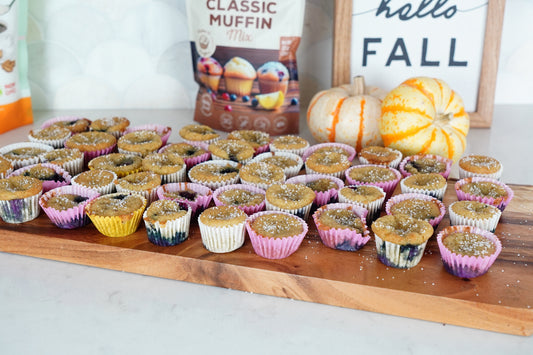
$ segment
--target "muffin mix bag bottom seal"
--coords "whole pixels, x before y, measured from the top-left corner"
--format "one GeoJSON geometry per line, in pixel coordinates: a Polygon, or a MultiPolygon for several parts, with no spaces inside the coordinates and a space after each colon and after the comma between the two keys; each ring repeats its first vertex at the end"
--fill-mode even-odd
{"type": "Polygon", "coordinates": [[[195,80],[199,85],[195,106],[194,120],[218,130],[227,131],[247,129],[263,131],[273,135],[299,133],[299,90],[296,51],[299,45],[302,31],[305,6],[305,0],[280,1],[256,0],[187,0],[187,10],[193,69],[195,80]]]}

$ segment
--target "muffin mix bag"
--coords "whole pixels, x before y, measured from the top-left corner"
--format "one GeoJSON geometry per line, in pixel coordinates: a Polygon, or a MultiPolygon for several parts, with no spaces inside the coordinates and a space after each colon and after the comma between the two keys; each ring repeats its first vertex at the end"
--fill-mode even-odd
{"type": "Polygon", "coordinates": [[[0,4],[0,134],[20,126],[29,124],[33,122],[29,85],[27,74],[28,72],[27,48],[25,39],[27,28],[27,0],[18,0],[14,1],[4,1],[5,4],[0,4]]]}
{"type": "Polygon", "coordinates": [[[187,0],[187,9],[194,75],[199,87],[196,102],[194,119],[213,128],[225,131],[245,129],[258,130],[274,135],[297,133],[299,129],[299,90],[296,57],[296,51],[299,45],[303,24],[305,0],[187,0]]]}

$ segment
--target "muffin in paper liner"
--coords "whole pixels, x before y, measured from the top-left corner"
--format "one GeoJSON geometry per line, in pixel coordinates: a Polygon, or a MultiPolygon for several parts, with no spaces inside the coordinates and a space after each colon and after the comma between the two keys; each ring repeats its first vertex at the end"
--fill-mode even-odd
{"type": "Polygon", "coordinates": [[[213,190],[215,190],[220,187],[227,185],[235,184],[239,182],[240,176],[238,171],[242,165],[233,161],[225,160],[211,160],[199,164],[192,168],[188,172],[188,177],[191,182],[206,186],[213,190]],[[227,179],[215,180],[204,180],[195,178],[191,173],[195,168],[199,168],[206,165],[225,166],[229,165],[232,169],[233,168],[237,170],[236,176],[227,179]]]}
{"type": "Polygon", "coordinates": [[[313,215],[313,219],[320,237],[324,245],[330,248],[347,251],[356,251],[362,248],[370,239],[370,234],[367,227],[366,216],[368,212],[365,208],[357,205],[346,203],[334,203],[321,206],[313,215]],[[331,228],[322,224],[320,221],[320,215],[330,209],[341,209],[353,211],[355,215],[360,218],[363,224],[363,233],[347,228],[331,228]]]}
{"type": "Polygon", "coordinates": [[[252,162],[258,161],[262,161],[269,158],[276,156],[285,157],[291,159],[295,161],[295,166],[287,166],[283,167],[279,165],[278,166],[283,169],[284,172],[287,179],[298,175],[302,168],[303,164],[303,159],[299,155],[292,153],[279,151],[277,152],[266,152],[256,155],[252,160],[252,162]]]}
{"type": "Polygon", "coordinates": [[[84,162],[86,166],[92,159],[93,159],[97,157],[106,155],[115,151],[116,145],[117,144],[115,144],[110,147],[104,149],[89,151],[85,151],[83,152],[84,156],[84,162]]]}
{"type": "Polygon", "coordinates": [[[301,184],[290,184],[276,184],[269,187],[266,192],[265,205],[267,211],[280,211],[289,213],[297,216],[307,221],[316,195],[314,191],[306,186],[298,186],[301,184]],[[288,199],[284,196],[290,188],[294,189],[290,192],[291,195],[295,188],[297,189],[299,194],[298,196],[292,196],[288,199]],[[287,204],[292,202],[293,206],[288,206],[287,204]],[[268,200],[271,195],[272,201],[268,200]],[[277,195],[281,192],[282,196],[277,195]],[[273,204],[274,200],[277,204],[273,204]]]}
{"type": "Polygon", "coordinates": [[[266,209],[267,211],[271,211],[286,212],[292,214],[305,220],[307,220],[311,211],[312,203],[301,208],[297,209],[286,209],[278,207],[272,204],[267,200],[265,200],[266,204],[266,209]]]}
{"type": "Polygon", "coordinates": [[[117,174],[112,171],[106,170],[96,169],[91,170],[83,172],[75,176],[71,180],[71,184],[74,186],[80,186],[88,188],[93,190],[97,192],[101,195],[109,194],[116,192],[114,181],[118,179],[117,174]],[[98,173],[96,172],[105,172],[106,175],[111,173],[112,177],[110,183],[98,185],[93,183],[97,182],[93,179],[88,180],[92,185],[87,185],[80,182],[83,177],[83,175],[88,174],[92,177],[94,177],[90,175],[98,173]]]}
{"type": "Polygon", "coordinates": [[[52,151],[45,153],[40,156],[40,162],[54,164],[59,166],[66,170],[71,176],[75,176],[83,171],[84,163],[84,156],[82,152],[75,148],[70,149],[64,148],[62,149],[56,149],[52,151]]]}
{"type": "Polygon", "coordinates": [[[142,196],[146,199],[147,199],[147,203],[148,205],[157,200],[158,199],[157,190],[160,186],[156,187],[146,190],[144,190],[140,191],[127,189],[122,187],[115,182],[117,192],[123,192],[133,194],[138,194],[142,196]]]}
{"type": "Polygon", "coordinates": [[[38,217],[40,212],[39,200],[42,194],[42,190],[37,194],[25,198],[6,200],[0,200],[0,216],[4,222],[11,223],[22,223],[30,221],[38,217]]]}
{"type": "MultiPolygon", "coordinates": [[[[376,147],[383,150],[386,150],[391,153],[397,155],[395,156],[397,157],[392,160],[387,162],[382,159],[377,161],[369,161],[365,156],[361,155],[364,152],[358,152],[358,159],[361,164],[376,164],[391,167],[397,169],[401,161],[402,161],[403,155],[400,151],[389,147],[378,147],[380,146],[376,147]]],[[[376,149],[377,148],[375,147],[365,147],[369,149],[372,148],[376,149]]],[[[364,147],[363,150],[365,149],[364,147]]]]}
{"type": "Polygon", "coordinates": [[[213,191],[208,187],[195,183],[182,182],[178,183],[170,183],[162,185],[157,189],[157,197],[160,199],[166,199],[173,200],[191,207],[193,214],[201,212],[209,206],[213,196],[213,191]],[[197,195],[193,196],[188,196],[188,192],[176,198],[169,197],[166,193],[171,194],[181,192],[186,192],[188,191],[192,191],[197,195]]]}
{"type": "Polygon", "coordinates": [[[13,165],[11,161],[4,158],[0,155],[0,179],[6,178],[7,176],[13,172],[13,165]]]}
{"type": "Polygon", "coordinates": [[[71,130],[73,134],[81,132],[88,131],[92,121],[84,117],[78,116],[57,116],[59,117],[54,117],[47,120],[42,123],[41,128],[45,128],[49,127],[53,125],[59,125],[67,128],[71,130]]]}
{"type": "Polygon", "coordinates": [[[53,224],[60,228],[67,229],[72,229],[84,226],[90,221],[85,212],[85,205],[101,195],[99,193],[91,189],[80,186],[67,185],[53,189],[45,193],[40,197],[39,202],[40,206],[49,218],[53,224]],[[75,206],[65,210],[57,209],[52,206],[48,206],[47,202],[55,196],[63,195],[66,194],[70,194],[77,195],[82,197],[81,201],[75,206]]]}
{"type": "Polygon", "coordinates": [[[482,177],[500,180],[503,172],[503,164],[496,159],[492,157],[475,154],[471,154],[463,157],[459,160],[458,165],[459,179],[471,177],[482,177]],[[477,157],[484,158],[494,164],[498,164],[500,168],[493,172],[479,172],[470,171],[464,168],[462,163],[467,160],[471,158],[477,157]]]}
{"type": "MultiPolygon", "coordinates": [[[[374,188],[379,190],[382,193],[382,197],[376,200],[366,203],[355,201],[350,199],[345,195],[343,193],[343,188],[341,188],[338,193],[338,203],[348,203],[358,205],[364,208],[368,211],[368,215],[366,217],[366,221],[370,223],[380,216],[381,211],[383,204],[385,200],[386,194],[383,189],[377,186],[371,186],[374,188]]],[[[344,187],[344,188],[357,189],[359,185],[349,185],[344,187]]],[[[368,185],[366,186],[370,186],[372,185],[368,185]]]]}
{"type": "Polygon", "coordinates": [[[95,213],[90,213],[90,206],[100,198],[109,197],[116,195],[121,195],[125,193],[118,193],[103,195],[94,199],[84,207],[88,216],[98,231],[102,234],[109,237],[124,237],[133,234],[137,229],[142,219],[143,214],[147,205],[147,201],[142,195],[134,195],[142,199],[142,206],[134,211],[123,215],[109,216],[102,216],[95,213]]]}
{"type": "Polygon", "coordinates": [[[308,231],[308,226],[306,222],[297,216],[285,212],[273,211],[264,211],[253,214],[246,219],[246,228],[252,244],[252,246],[256,254],[267,259],[280,259],[288,257],[296,251],[300,246],[304,238],[308,231]],[[253,223],[258,217],[277,213],[289,216],[293,218],[299,223],[301,223],[302,229],[301,233],[282,238],[273,238],[260,235],[251,227],[253,223]]]}
{"type": "Polygon", "coordinates": [[[418,174],[405,177],[400,181],[401,193],[417,193],[424,194],[429,196],[434,197],[442,201],[448,186],[445,179],[442,175],[438,174],[434,175],[434,176],[438,177],[444,181],[444,185],[442,187],[434,189],[430,189],[425,187],[420,186],[414,187],[410,186],[405,182],[411,179],[422,176],[429,175],[427,174],[418,174]]]}
{"type": "Polygon", "coordinates": [[[245,224],[246,218],[242,219],[242,217],[247,215],[243,211],[234,206],[216,206],[205,210],[198,218],[198,223],[203,244],[206,249],[214,253],[225,253],[233,251],[239,248],[244,244],[245,238],[245,224]],[[234,213],[240,215],[234,220],[229,220],[224,218],[225,225],[211,225],[204,223],[202,215],[207,214],[218,209],[226,209],[230,210],[234,213]],[[237,221],[237,218],[243,221],[237,221]]]}
{"type": "Polygon", "coordinates": [[[386,199],[391,197],[401,178],[402,177],[399,171],[393,168],[379,165],[371,164],[365,164],[363,165],[359,165],[353,166],[346,170],[345,173],[346,181],[348,185],[371,185],[379,187],[383,189],[386,194],[386,199]],[[357,181],[350,177],[350,171],[361,168],[363,167],[374,167],[385,168],[392,172],[396,177],[392,180],[388,181],[374,182],[369,182],[357,181]]]}
{"type": "Polygon", "coordinates": [[[509,186],[502,182],[498,180],[489,178],[479,177],[472,177],[459,180],[455,183],[455,188],[458,200],[466,200],[477,201],[485,203],[496,207],[503,212],[514,196],[514,192],[509,186]],[[502,187],[506,192],[507,196],[500,197],[496,198],[488,196],[480,196],[464,192],[460,188],[461,186],[471,182],[488,182],[493,183],[502,187]]]}
{"type": "Polygon", "coordinates": [[[148,209],[143,213],[143,218],[147,232],[148,240],[152,243],[159,246],[172,246],[180,244],[188,238],[189,234],[192,211],[191,207],[183,205],[178,202],[169,200],[158,200],[147,208],[150,208],[156,205],[154,204],[161,204],[166,203],[163,201],[168,201],[179,205],[186,208],[187,212],[183,215],[175,219],[168,220],[162,223],[156,220],[155,223],[148,218],[148,209]]]}
{"type": "Polygon", "coordinates": [[[329,143],[322,143],[313,145],[306,148],[302,156],[304,163],[308,157],[316,151],[320,149],[325,149],[329,148],[335,151],[344,151],[349,161],[352,162],[356,155],[356,150],[352,146],[342,143],[327,142],[329,143]]]}
{"type": "Polygon", "coordinates": [[[46,144],[33,142],[20,142],[18,143],[14,143],[4,146],[0,148],[0,153],[3,157],[11,162],[13,166],[13,170],[15,170],[25,166],[36,164],[40,162],[40,155],[44,153],[55,149],[51,146],[46,144]],[[11,155],[11,151],[12,152],[19,149],[24,149],[26,148],[30,149],[34,148],[36,149],[43,150],[41,154],[33,155],[18,156],[16,157],[11,155]]]}
{"type": "Polygon", "coordinates": [[[463,278],[474,278],[485,274],[493,264],[501,252],[502,248],[501,242],[497,236],[490,232],[473,226],[449,226],[437,234],[437,241],[444,267],[449,273],[455,276],[463,278]],[[495,252],[487,256],[471,256],[458,254],[451,251],[444,245],[443,240],[446,236],[456,232],[474,233],[490,240],[495,245],[495,252]]]}
{"type": "Polygon", "coordinates": [[[264,190],[268,189],[268,187],[274,184],[281,184],[285,182],[286,176],[283,169],[273,164],[261,161],[254,161],[242,167],[239,172],[240,183],[255,186],[264,190]]]}
{"type": "Polygon", "coordinates": [[[419,200],[430,201],[434,203],[438,206],[440,213],[437,217],[427,220],[431,225],[431,226],[436,228],[443,218],[446,212],[446,207],[441,201],[436,198],[426,195],[418,193],[406,193],[393,196],[386,202],[385,209],[387,216],[392,214],[391,210],[392,206],[400,202],[410,200],[419,200]]]}
{"type": "MultiPolygon", "coordinates": [[[[438,155],[428,154],[416,154],[418,155],[407,156],[401,161],[399,166],[399,170],[403,177],[407,177],[413,174],[406,170],[406,165],[415,161],[419,159],[429,159],[434,160],[443,164],[445,168],[445,170],[441,172],[437,172],[443,176],[446,180],[449,177],[453,163],[453,160],[438,155]]],[[[437,171],[423,171],[426,172],[435,172],[437,171]]]]}
{"type": "Polygon", "coordinates": [[[309,147],[309,142],[303,138],[298,136],[292,135],[283,135],[275,138],[270,142],[269,146],[270,152],[287,152],[302,156],[307,148],[309,147]],[[297,145],[293,143],[298,143],[297,145]]]}
{"type": "Polygon", "coordinates": [[[131,132],[135,131],[144,130],[154,131],[161,137],[162,143],[163,146],[167,144],[169,138],[172,132],[172,128],[171,127],[158,124],[143,124],[145,125],[130,126],[124,131],[124,135],[131,132]]]}
{"type": "Polygon", "coordinates": [[[286,181],[286,183],[290,183],[307,185],[309,183],[321,179],[327,179],[333,181],[337,186],[336,188],[332,188],[326,191],[318,191],[314,190],[316,195],[313,204],[319,207],[325,205],[329,203],[336,202],[338,198],[338,191],[344,186],[344,182],[340,179],[333,176],[321,174],[313,174],[309,175],[298,175],[291,178],[286,181]]]}
{"type": "MultiPolygon", "coordinates": [[[[187,170],[200,163],[207,161],[211,159],[211,153],[207,149],[208,145],[201,143],[194,144],[186,143],[202,149],[205,151],[202,155],[188,157],[186,156],[180,155],[183,159],[186,165],[187,170]]],[[[158,153],[162,153],[170,149],[171,150],[174,143],[169,144],[165,145],[158,150],[158,153]]]]}
{"type": "Polygon", "coordinates": [[[449,205],[448,209],[450,221],[450,225],[454,226],[457,225],[466,225],[476,227],[494,233],[497,226],[502,213],[497,207],[491,205],[476,201],[468,201],[456,201],[449,205]],[[455,212],[453,207],[465,202],[469,203],[472,202],[479,203],[483,209],[491,209],[492,215],[485,218],[481,217],[477,218],[474,211],[474,216],[468,217],[455,212]]]}
{"type": "Polygon", "coordinates": [[[53,126],[55,127],[50,127],[31,130],[28,136],[28,141],[33,142],[40,143],[50,145],[56,149],[64,147],[64,143],[73,133],[67,128],[53,126]]]}
{"type": "MultiPolygon", "coordinates": [[[[231,185],[223,186],[215,190],[213,194],[213,200],[216,206],[220,206],[227,205],[218,198],[224,192],[230,190],[241,189],[260,194],[265,195],[265,191],[258,187],[252,185],[244,184],[233,184],[231,185]]],[[[252,205],[243,205],[245,204],[233,205],[244,211],[247,215],[251,215],[265,209],[266,198],[264,198],[262,202],[258,204],[252,205]]]]}
{"type": "Polygon", "coordinates": [[[38,164],[29,165],[16,170],[12,172],[9,176],[17,176],[24,175],[24,173],[33,168],[40,166],[54,170],[57,175],[61,177],[61,180],[56,181],[52,180],[42,180],[43,192],[44,193],[57,187],[69,185],[71,181],[71,177],[69,173],[64,169],[57,165],[49,163],[36,163],[38,164]]]}

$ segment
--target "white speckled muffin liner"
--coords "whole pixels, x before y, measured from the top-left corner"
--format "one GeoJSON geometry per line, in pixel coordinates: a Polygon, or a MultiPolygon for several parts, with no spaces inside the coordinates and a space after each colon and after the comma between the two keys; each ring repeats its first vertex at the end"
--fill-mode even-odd
{"type": "Polygon", "coordinates": [[[356,151],[353,147],[343,143],[335,143],[331,142],[329,143],[322,143],[313,145],[305,149],[305,150],[302,156],[303,161],[305,162],[309,156],[317,150],[323,148],[331,147],[334,148],[340,148],[346,151],[348,159],[351,163],[353,161],[356,155],[356,151]]]}
{"type": "MultiPolygon", "coordinates": [[[[215,190],[223,186],[239,183],[240,178],[239,172],[236,176],[230,179],[219,181],[204,181],[196,179],[191,177],[189,169],[188,177],[191,182],[207,186],[208,187],[213,190],[215,190]]],[[[240,168],[240,164],[232,161],[226,160],[211,160],[198,164],[198,166],[205,164],[227,165],[228,164],[235,168],[240,168]]]]}
{"type": "Polygon", "coordinates": [[[206,249],[214,253],[225,253],[233,251],[239,248],[244,244],[245,236],[245,221],[231,226],[216,227],[205,225],[198,217],[198,223],[203,244],[206,249]]]}
{"type": "Polygon", "coordinates": [[[405,185],[405,180],[408,177],[401,179],[400,184],[401,191],[403,194],[410,193],[417,193],[426,195],[437,198],[438,199],[442,201],[442,200],[447,189],[447,182],[442,188],[438,189],[434,189],[416,188],[410,187],[405,185]]]}
{"type": "Polygon", "coordinates": [[[163,147],[167,142],[172,132],[172,127],[156,124],[145,124],[143,125],[134,126],[130,126],[124,131],[124,135],[125,134],[136,131],[144,130],[155,131],[161,138],[163,147]]]}
{"type": "Polygon", "coordinates": [[[324,245],[330,248],[347,251],[356,251],[362,248],[370,239],[370,234],[367,227],[366,216],[368,212],[365,208],[357,205],[346,203],[335,203],[322,206],[312,216],[318,232],[324,245]],[[342,229],[325,227],[320,221],[320,215],[330,209],[340,209],[351,210],[363,221],[363,232],[362,234],[355,230],[347,228],[342,229]]]}
{"type": "Polygon", "coordinates": [[[386,199],[390,198],[392,195],[401,178],[401,175],[399,171],[393,168],[389,167],[385,167],[394,173],[395,179],[390,181],[378,182],[367,183],[369,182],[363,182],[355,180],[349,176],[350,171],[360,168],[364,167],[373,166],[383,168],[384,166],[372,164],[367,164],[365,165],[361,165],[353,166],[346,170],[345,174],[346,180],[348,185],[370,185],[379,187],[383,189],[386,194],[386,199]]]}
{"type": "Polygon", "coordinates": [[[411,268],[417,265],[420,261],[424,253],[427,241],[419,245],[401,245],[382,240],[378,235],[374,234],[378,258],[385,265],[397,268],[411,268]]]}
{"type": "Polygon", "coordinates": [[[277,152],[267,152],[257,155],[251,162],[266,160],[265,159],[276,155],[281,156],[287,157],[295,160],[297,164],[295,166],[282,168],[287,179],[298,175],[302,168],[303,164],[303,159],[299,155],[292,153],[281,151],[277,152]]]}
{"type": "MultiPolygon", "coordinates": [[[[338,195],[338,199],[339,203],[348,203],[358,205],[368,210],[368,214],[366,218],[367,222],[371,222],[378,218],[381,212],[382,206],[385,200],[386,194],[383,189],[377,186],[373,186],[381,191],[383,195],[380,199],[373,201],[369,203],[362,203],[355,201],[351,200],[342,194],[342,189],[340,189],[338,195]]],[[[345,187],[351,188],[358,185],[350,185],[345,187]]]]}
{"type": "MultiPolygon", "coordinates": [[[[243,189],[255,193],[259,193],[265,196],[265,191],[258,187],[252,185],[242,184],[235,184],[231,185],[223,186],[214,191],[213,196],[213,200],[216,206],[223,206],[226,204],[218,198],[222,193],[229,190],[238,189],[243,189]]],[[[265,198],[260,204],[248,206],[242,205],[235,205],[242,210],[248,215],[250,215],[258,212],[264,210],[265,206],[265,198]]]]}
{"type": "Polygon", "coordinates": [[[441,231],[437,236],[437,241],[444,266],[449,273],[455,276],[463,278],[474,278],[485,274],[495,261],[501,252],[503,246],[497,236],[490,232],[473,226],[450,226],[441,231]],[[469,256],[456,254],[445,247],[442,241],[445,237],[445,236],[455,232],[466,232],[478,234],[492,241],[495,245],[496,249],[494,253],[488,256],[483,257],[469,256]]]}
{"type": "Polygon", "coordinates": [[[181,182],[177,183],[170,183],[162,185],[157,189],[157,195],[159,199],[171,199],[165,196],[164,197],[165,192],[174,192],[186,190],[190,190],[197,193],[196,199],[193,201],[188,200],[184,198],[182,199],[173,199],[178,202],[185,204],[191,207],[193,215],[194,213],[201,212],[208,207],[212,199],[213,195],[213,191],[208,187],[196,183],[181,182]]]}
{"type": "Polygon", "coordinates": [[[69,186],[64,186],[53,189],[43,194],[40,198],[39,202],[40,206],[49,218],[57,227],[65,229],[72,229],[84,226],[90,221],[85,212],[85,205],[100,195],[99,193],[91,189],[81,186],[67,185],[69,186]],[[46,202],[55,196],[61,195],[64,194],[73,194],[88,198],[86,200],[78,204],[78,205],[67,210],[58,210],[52,207],[46,207],[46,202]]]}
{"type": "MultiPolygon", "coordinates": [[[[186,168],[189,169],[194,166],[198,164],[206,161],[210,159],[211,157],[211,153],[207,151],[207,149],[202,147],[200,147],[206,151],[206,152],[198,156],[194,157],[182,157],[186,165],[186,168]]],[[[171,144],[169,144],[164,146],[158,150],[158,153],[162,153],[166,151],[171,144]]]]}
{"type": "Polygon", "coordinates": [[[174,220],[170,220],[163,223],[157,221],[154,223],[148,222],[146,219],[147,215],[145,210],[143,217],[147,233],[148,239],[151,243],[160,246],[172,246],[180,244],[187,239],[189,235],[191,215],[192,215],[192,208],[187,205],[187,213],[184,215],[174,220]]]}
{"type": "Polygon", "coordinates": [[[116,191],[114,181],[118,178],[116,174],[112,171],[106,170],[106,171],[111,173],[114,177],[112,181],[108,184],[97,188],[92,188],[78,183],[77,180],[79,174],[75,176],[71,179],[71,184],[74,186],[80,186],[91,189],[97,192],[101,195],[103,195],[113,193],[116,191]]]}
{"type": "MultiPolygon", "coordinates": [[[[13,150],[26,147],[37,148],[42,149],[46,151],[50,151],[54,149],[52,146],[45,144],[33,142],[21,142],[19,143],[15,143],[4,146],[0,149],[0,154],[3,155],[8,153],[13,150]]],[[[18,169],[25,166],[36,164],[40,162],[40,156],[31,157],[22,159],[12,160],[6,157],[4,158],[11,161],[14,170],[18,169]]]]}
{"type": "Polygon", "coordinates": [[[340,179],[336,177],[330,175],[318,174],[312,174],[310,175],[299,175],[291,178],[286,181],[286,183],[291,183],[295,184],[299,183],[305,185],[310,182],[325,178],[335,182],[337,186],[337,188],[330,189],[326,191],[315,191],[315,198],[313,202],[315,205],[319,207],[329,203],[336,202],[338,195],[338,191],[344,186],[344,182],[340,179]]]}
{"type": "Polygon", "coordinates": [[[436,198],[426,195],[418,193],[408,193],[396,195],[390,198],[387,202],[385,206],[385,210],[387,215],[393,214],[391,212],[392,206],[397,203],[408,200],[418,200],[431,201],[437,204],[439,207],[440,214],[436,217],[427,221],[432,227],[436,228],[443,218],[446,212],[446,207],[441,201],[436,198]]]}
{"type": "Polygon", "coordinates": [[[25,166],[12,172],[9,176],[16,176],[23,175],[25,171],[26,171],[39,164],[44,167],[50,168],[63,178],[63,181],[59,181],[43,180],[42,185],[43,193],[58,187],[63,186],[69,185],[71,182],[71,177],[69,173],[64,169],[57,165],[49,163],[40,163],[36,164],[25,166]]]}
{"type": "MultiPolygon", "coordinates": [[[[500,169],[494,173],[489,174],[477,173],[472,172],[465,170],[458,164],[459,179],[462,179],[472,177],[482,177],[500,180],[503,172],[503,165],[500,161],[500,169]]],[[[465,158],[468,157],[467,155],[465,158]]]]}
{"type": "Polygon", "coordinates": [[[459,180],[455,183],[455,188],[458,200],[466,200],[477,201],[485,203],[494,206],[498,208],[503,212],[506,207],[510,202],[514,196],[514,192],[509,186],[502,182],[498,180],[489,178],[479,177],[472,177],[470,178],[466,178],[459,180]],[[486,196],[477,196],[472,194],[466,193],[460,189],[461,186],[471,182],[491,182],[500,186],[504,188],[507,193],[506,197],[499,198],[495,198],[486,196]]]}
{"type": "Polygon", "coordinates": [[[42,189],[38,194],[24,198],[20,199],[6,200],[0,200],[0,216],[5,222],[10,223],[22,223],[33,220],[39,216],[40,211],[39,200],[42,194],[42,189]]]}
{"type": "MultiPolygon", "coordinates": [[[[274,212],[264,211],[253,214],[246,219],[246,228],[252,244],[252,246],[256,254],[264,258],[271,259],[280,259],[288,257],[298,249],[308,231],[308,225],[303,219],[296,217],[301,224],[303,229],[302,233],[293,236],[282,238],[271,238],[262,236],[256,233],[251,226],[253,222],[260,216],[274,212]]],[[[279,212],[287,214],[286,212],[279,212]]]]}
{"type": "MultiPolygon", "coordinates": [[[[64,146],[65,141],[71,136],[71,132],[70,134],[62,138],[58,139],[40,139],[35,137],[30,134],[27,135],[29,141],[32,142],[46,144],[51,146],[56,149],[61,148],[65,147],[64,146]]],[[[37,129],[33,131],[37,133],[41,129],[37,129]]]]}
{"type": "Polygon", "coordinates": [[[456,201],[449,205],[448,211],[449,213],[450,223],[452,226],[459,225],[464,225],[476,227],[494,233],[497,226],[502,213],[499,209],[491,205],[486,204],[494,209],[494,215],[490,218],[484,218],[486,219],[478,218],[469,218],[462,216],[458,214],[452,210],[452,206],[459,201],[456,201]]]}
{"type": "Polygon", "coordinates": [[[441,156],[430,154],[419,154],[405,157],[401,162],[399,166],[399,170],[403,177],[407,177],[413,174],[405,170],[405,165],[409,162],[417,159],[426,158],[434,159],[445,164],[446,168],[444,172],[438,173],[446,179],[448,179],[453,164],[452,160],[441,156]]]}
{"type": "Polygon", "coordinates": [[[361,164],[376,164],[391,167],[397,169],[399,165],[402,160],[403,156],[401,152],[395,149],[389,148],[390,149],[398,156],[393,160],[387,163],[380,164],[378,163],[372,163],[362,156],[359,156],[358,159],[361,164]]]}

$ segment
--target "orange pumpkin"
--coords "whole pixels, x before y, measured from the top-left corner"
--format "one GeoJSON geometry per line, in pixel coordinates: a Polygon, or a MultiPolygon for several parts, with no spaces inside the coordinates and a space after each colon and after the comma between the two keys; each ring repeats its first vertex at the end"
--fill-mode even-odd
{"type": "Polygon", "coordinates": [[[375,87],[366,87],[362,75],[355,78],[353,83],[344,85],[319,92],[312,98],[307,111],[307,123],[311,133],[318,142],[335,142],[347,144],[359,151],[364,147],[374,145],[383,145],[379,129],[379,121],[381,114],[381,103],[387,92],[375,87]]]}
{"type": "Polygon", "coordinates": [[[394,89],[385,97],[382,107],[382,115],[380,123],[380,131],[385,146],[399,150],[405,155],[412,155],[422,153],[435,154],[449,158],[456,162],[464,152],[470,123],[468,115],[465,111],[463,102],[460,96],[456,93],[442,80],[425,77],[410,78],[394,89]]]}

